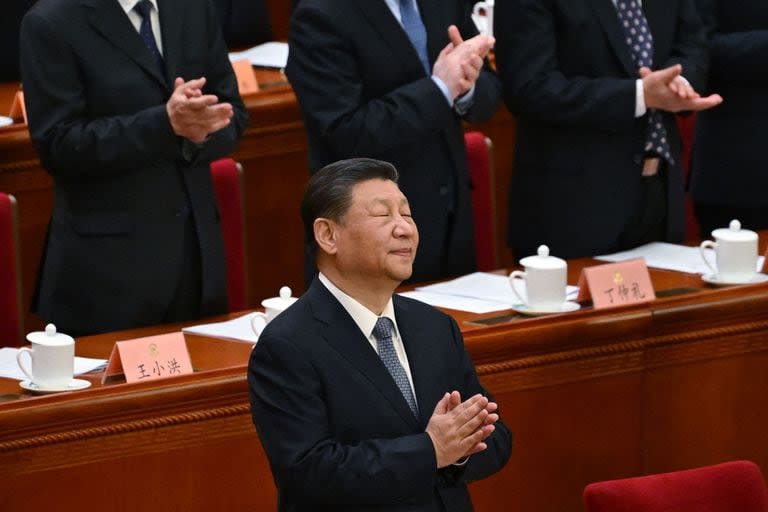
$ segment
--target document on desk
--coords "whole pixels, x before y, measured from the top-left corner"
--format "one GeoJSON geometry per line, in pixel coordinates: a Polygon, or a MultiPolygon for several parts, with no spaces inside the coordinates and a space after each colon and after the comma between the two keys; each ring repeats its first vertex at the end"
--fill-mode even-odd
{"type": "MultiPolygon", "coordinates": [[[[452,280],[416,288],[415,292],[407,292],[402,294],[435,306],[444,307],[478,314],[509,309],[520,302],[511,289],[509,279],[506,275],[481,272],[476,272],[452,280]]],[[[574,300],[578,292],[578,288],[574,286],[567,286],[567,300],[574,300]]],[[[518,292],[525,297],[526,292],[524,281],[519,280],[516,284],[518,292]]]]}
{"type": "MultiPolygon", "coordinates": [[[[611,262],[615,262],[638,258],[644,258],[648,267],[697,274],[706,274],[712,272],[703,261],[698,247],[691,247],[663,242],[653,242],[631,250],[606,255],[596,256],[595,259],[611,262]]],[[[715,252],[711,249],[704,249],[708,259],[713,265],[715,261],[715,252]]],[[[760,256],[757,263],[757,272],[762,268],[764,258],[760,256]]]]}
{"type": "Polygon", "coordinates": [[[249,60],[253,66],[281,69],[285,68],[287,64],[288,54],[288,44],[283,42],[268,42],[253,47],[247,50],[240,52],[233,52],[229,53],[229,57],[230,61],[235,61],[243,59],[249,60]]]}
{"type": "Polygon", "coordinates": [[[256,315],[255,311],[227,321],[204,324],[197,325],[183,328],[181,332],[199,335],[254,343],[258,341],[258,337],[254,332],[251,323],[252,318],[256,315]]]}
{"type": "MultiPolygon", "coordinates": [[[[19,352],[17,348],[5,347],[0,349],[0,377],[15,379],[19,381],[29,379],[20,369],[17,362],[16,355],[19,352]]],[[[79,375],[90,372],[106,365],[107,359],[100,359],[80,357],[75,357],[74,362],[74,375],[79,375]]]]}

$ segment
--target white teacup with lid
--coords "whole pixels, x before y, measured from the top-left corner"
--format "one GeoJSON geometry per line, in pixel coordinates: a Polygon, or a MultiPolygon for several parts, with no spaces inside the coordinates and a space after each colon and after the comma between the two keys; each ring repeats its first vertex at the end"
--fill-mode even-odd
{"type": "Polygon", "coordinates": [[[742,228],[741,223],[735,219],[730,222],[729,228],[720,228],[712,231],[713,241],[709,240],[703,241],[700,245],[700,251],[703,261],[712,272],[713,277],[717,280],[724,283],[745,283],[754,278],[757,271],[758,245],[758,236],[756,232],[742,228]],[[714,248],[716,255],[716,266],[712,265],[706,256],[705,248],[714,248]]]}
{"type": "Polygon", "coordinates": [[[24,374],[29,378],[30,382],[42,390],[49,389],[64,389],[72,384],[74,372],[74,353],[75,341],[71,336],[61,333],[57,333],[55,325],[49,323],[43,331],[38,331],[27,334],[26,339],[31,343],[31,347],[21,347],[17,353],[17,363],[24,374]],[[24,354],[28,354],[30,359],[30,365],[24,364],[24,354]]]}
{"type": "Polygon", "coordinates": [[[493,38],[494,8],[495,0],[483,0],[485,1],[480,1],[474,4],[473,9],[472,17],[480,33],[493,38]]]}
{"type": "Polygon", "coordinates": [[[520,262],[526,271],[513,271],[509,277],[513,292],[522,303],[532,310],[537,311],[557,311],[562,308],[566,300],[567,272],[567,263],[563,259],[550,255],[548,246],[542,245],[538,247],[537,255],[523,258],[520,262]],[[516,279],[524,279],[526,286],[526,297],[519,293],[515,285],[516,279]]]}
{"type": "Polygon", "coordinates": [[[251,321],[251,325],[254,332],[258,337],[266,326],[266,325],[280,313],[293,304],[299,298],[291,296],[293,292],[288,286],[282,286],[279,291],[279,296],[266,299],[260,303],[264,307],[265,311],[255,313],[251,321]]]}

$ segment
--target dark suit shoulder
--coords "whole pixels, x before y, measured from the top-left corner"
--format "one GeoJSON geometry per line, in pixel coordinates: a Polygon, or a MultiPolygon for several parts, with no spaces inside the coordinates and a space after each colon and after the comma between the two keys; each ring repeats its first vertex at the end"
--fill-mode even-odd
{"type": "Polygon", "coordinates": [[[415,316],[425,323],[443,322],[454,320],[451,316],[439,310],[432,306],[421,301],[399,295],[393,295],[393,301],[396,313],[400,310],[411,316],[415,316]]]}

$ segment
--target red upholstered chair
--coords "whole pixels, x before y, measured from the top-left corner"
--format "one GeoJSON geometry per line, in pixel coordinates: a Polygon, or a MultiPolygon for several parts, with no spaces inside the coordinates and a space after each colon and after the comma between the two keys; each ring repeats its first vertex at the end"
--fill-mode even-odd
{"type": "Polygon", "coordinates": [[[212,162],[211,167],[214,189],[220,214],[224,241],[227,269],[226,268],[229,311],[239,311],[245,309],[247,304],[246,289],[245,236],[243,213],[242,180],[242,168],[240,164],[229,158],[225,158],[212,162]]]}
{"type": "Polygon", "coordinates": [[[493,158],[491,140],[482,133],[474,131],[465,133],[465,144],[467,153],[470,178],[473,185],[471,195],[472,209],[475,239],[475,252],[478,270],[486,271],[498,268],[498,253],[495,234],[496,228],[496,215],[493,158]]]}
{"type": "MultiPolygon", "coordinates": [[[[694,140],[695,122],[696,116],[694,112],[693,114],[682,116],[677,116],[677,123],[681,136],[681,153],[682,159],[681,164],[683,171],[684,183],[688,183],[690,179],[690,174],[692,150],[694,140]]],[[[698,222],[695,216],[692,201],[688,192],[686,192],[685,206],[686,218],[686,239],[697,239],[699,236],[699,229],[698,222]]]]}
{"type": "Polygon", "coordinates": [[[747,461],[734,461],[721,464],[674,472],[589,484],[583,494],[586,512],[768,512],[768,492],[760,470],[754,463],[747,461]]]}
{"type": "Polygon", "coordinates": [[[7,346],[22,346],[23,340],[20,264],[18,230],[18,221],[16,199],[11,195],[0,192],[0,347],[7,346]]]}

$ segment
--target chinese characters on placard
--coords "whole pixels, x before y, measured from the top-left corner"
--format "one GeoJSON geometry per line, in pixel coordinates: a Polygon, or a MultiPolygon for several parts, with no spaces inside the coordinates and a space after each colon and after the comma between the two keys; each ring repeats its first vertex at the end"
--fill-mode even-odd
{"type": "Polygon", "coordinates": [[[637,281],[634,281],[628,284],[624,282],[624,278],[621,272],[615,272],[613,280],[614,286],[604,290],[603,293],[608,296],[610,304],[633,302],[644,299],[646,296],[637,281]]]}
{"type": "Polygon", "coordinates": [[[162,359],[159,348],[156,343],[150,343],[147,348],[146,359],[137,364],[138,378],[141,379],[153,377],[160,377],[177,375],[181,375],[181,366],[175,357],[165,360],[162,359]]]}

